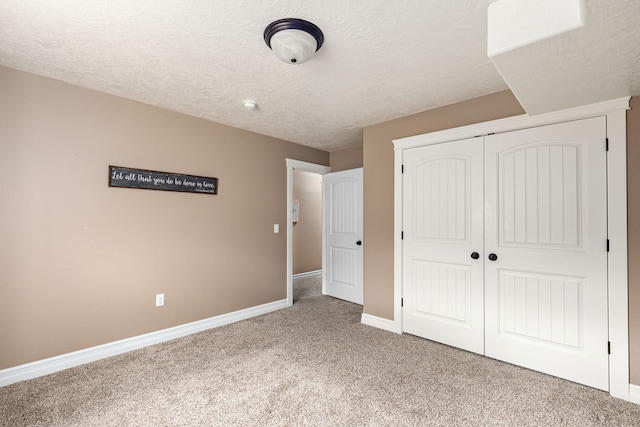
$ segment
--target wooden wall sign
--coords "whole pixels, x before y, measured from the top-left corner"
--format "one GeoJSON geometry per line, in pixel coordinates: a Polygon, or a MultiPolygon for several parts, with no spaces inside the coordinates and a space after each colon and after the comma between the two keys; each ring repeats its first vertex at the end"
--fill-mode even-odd
{"type": "Polygon", "coordinates": [[[217,194],[218,186],[218,178],[196,176],[129,168],[114,166],[109,166],[109,187],[116,187],[185,192],[213,194],[217,194]]]}

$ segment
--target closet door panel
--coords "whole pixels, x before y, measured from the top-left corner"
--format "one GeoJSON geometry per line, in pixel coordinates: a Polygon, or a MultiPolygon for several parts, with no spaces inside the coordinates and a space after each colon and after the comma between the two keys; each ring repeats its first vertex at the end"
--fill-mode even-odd
{"type": "Polygon", "coordinates": [[[482,354],[484,350],[484,304],[482,263],[483,207],[483,169],[482,138],[446,143],[407,150],[404,155],[403,194],[404,201],[403,234],[403,328],[405,332],[482,354]],[[478,258],[470,257],[473,252],[478,253],[478,258]]]}
{"type": "Polygon", "coordinates": [[[496,260],[485,259],[486,355],[492,357],[602,389],[608,390],[607,251],[605,117],[600,117],[555,125],[487,136],[485,142],[485,253],[495,254],[496,260]]]}

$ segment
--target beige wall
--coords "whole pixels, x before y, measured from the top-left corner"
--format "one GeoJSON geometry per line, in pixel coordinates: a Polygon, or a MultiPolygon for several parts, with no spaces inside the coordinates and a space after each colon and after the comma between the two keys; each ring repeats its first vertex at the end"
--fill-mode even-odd
{"type": "Polygon", "coordinates": [[[0,67],[0,313],[0,369],[5,368],[286,298],[286,233],[273,234],[273,224],[286,225],[286,157],[328,166],[328,153],[0,67]],[[219,195],[211,195],[115,188],[108,188],[108,165],[217,177],[219,181],[219,195]],[[154,306],[155,294],[165,293],[166,306],[158,309],[154,306]]]}
{"type": "Polygon", "coordinates": [[[299,202],[299,221],[293,224],[292,246],[293,258],[293,274],[322,270],[322,175],[301,171],[293,170],[293,200],[299,202]]]}
{"type": "Polygon", "coordinates": [[[363,167],[363,146],[330,152],[330,163],[331,171],[334,172],[358,168],[363,167]]]}
{"type": "Polygon", "coordinates": [[[629,271],[629,320],[630,352],[630,379],[632,384],[640,385],[640,219],[640,98],[631,98],[631,109],[627,113],[627,142],[628,206],[628,249],[629,271]]]}
{"type": "MultiPolygon", "coordinates": [[[[523,113],[515,98],[507,91],[372,126],[364,129],[364,146],[359,164],[358,148],[327,153],[0,67],[0,332],[0,369],[285,298],[285,233],[272,234],[274,222],[284,226],[286,219],[286,157],[331,166],[340,171],[364,165],[365,201],[365,313],[393,319],[393,139],[506,117],[523,113]],[[109,165],[219,177],[219,195],[209,195],[111,188],[106,185],[109,165]],[[165,293],[166,306],[154,308],[154,294],[165,293]]],[[[628,116],[629,278],[631,383],[640,384],[640,270],[640,206],[640,100],[634,97],[628,116]]]]}

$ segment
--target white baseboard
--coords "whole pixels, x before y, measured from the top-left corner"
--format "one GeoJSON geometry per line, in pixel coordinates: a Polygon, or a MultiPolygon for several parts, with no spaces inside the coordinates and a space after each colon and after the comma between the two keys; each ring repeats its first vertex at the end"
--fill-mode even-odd
{"type": "Polygon", "coordinates": [[[0,370],[0,387],[12,384],[21,381],[34,378],[98,360],[192,334],[233,323],[288,307],[286,299],[262,305],[241,310],[186,324],[89,348],[5,369],[0,370]]]}
{"type": "Polygon", "coordinates": [[[301,273],[295,274],[292,276],[294,279],[318,275],[322,274],[322,270],[314,270],[316,271],[312,271],[301,273]]]}
{"type": "Polygon", "coordinates": [[[385,330],[391,332],[400,334],[401,332],[399,328],[395,321],[363,313],[361,317],[361,323],[370,326],[385,330]]]}
{"type": "Polygon", "coordinates": [[[634,402],[632,403],[640,404],[640,386],[631,384],[629,387],[629,401],[634,402]]]}

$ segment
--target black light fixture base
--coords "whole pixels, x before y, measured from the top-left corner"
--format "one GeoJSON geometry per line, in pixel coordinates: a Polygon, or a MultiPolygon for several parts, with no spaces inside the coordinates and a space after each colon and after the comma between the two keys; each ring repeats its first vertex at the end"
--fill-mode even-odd
{"type": "Polygon", "coordinates": [[[319,27],[308,21],[296,18],[286,18],[284,19],[277,20],[271,23],[265,28],[264,35],[264,39],[267,45],[271,48],[271,39],[277,32],[285,30],[300,30],[306,32],[315,38],[317,45],[316,51],[318,51],[322,45],[325,37],[319,27]]]}

